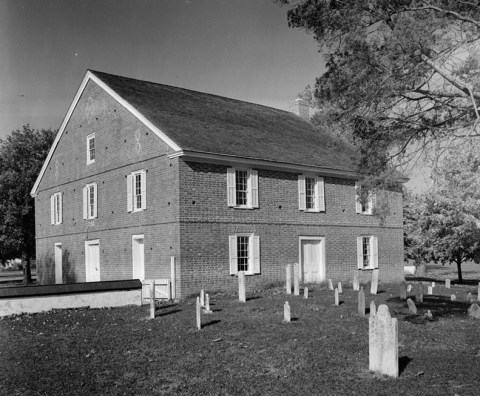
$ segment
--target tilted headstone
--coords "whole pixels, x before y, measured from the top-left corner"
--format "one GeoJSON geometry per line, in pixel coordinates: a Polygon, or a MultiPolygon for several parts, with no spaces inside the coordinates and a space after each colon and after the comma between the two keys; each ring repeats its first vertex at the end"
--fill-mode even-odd
{"type": "Polygon", "coordinates": [[[201,289],[200,294],[200,303],[201,307],[204,307],[205,305],[205,294],[203,289],[201,289]]]}
{"type": "Polygon", "coordinates": [[[201,330],[201,308],[200,299],[201,298],[197,297],[196,302],[196,321],[197,329],[200,330],[201,330]]]}
{"type": "Polygon", "coordinates": [[[308,294],[309,292],[308,287],[304,287],[304,298],[307,299],[308,299],[308,294]]]}
{"type": "Polygon", "coordinates": [[[471,293],[469,292],[466,296],[466,302],[471,303],[473,302],[473,297],[471,293]]]}
{"type": "Polygon", "coordinates": [[[374,269],[372,272],[372,276],[370,293],[376,295],[378,290],[379,272],[379,270],[378,269],[374,269]]]}
{"type": "Polygon", "coordinates": [[[451,297],[451,301],[456,301],[456,295],[452,294],[451,297]]]}
{"type": "Polygon", "coordinates": [[[399,376],[398,355],[398,322],[396,318],[391,318],[387,305],[380,305],[377,312],[371,312],[369,320],[369,370],[381,373],[395,378],[399,376]]]}
{"type": "Polygon", "coordinates": [[[423,283],[421,282],[417,285],[416,290],[416,302],[419,303],[423,303],[423,283]]]}
{"type": "Polygon", "coordinates": [[[407,292],[411,292],[412,290],[412,286],[413,285],[409,284],[407,286],[407,292]]]}
{"type": "Polygon", "coordinates": [[[342,284],[341,282],[338,282],[338,290],[341,295],[343,293],[342,284]]]}
{"type": "Polygon", "coordinates": [[[339,304],[339,292],[337,287],[335,290],[335,305],[338,306],[339,304]]]}
{"type": "Polygon", "coordinates": [[[239,301],[242,302],[246,302],[246,286],[245,273],[244,271],[240,271],[241,272],[238,272],[239,292],[239,301]]]}
{"type": "Polygon", "coordinates": [[[418,312],[415,304],[413,300],[409,298],[407,299],[407,303],[409,310],[409,312],[413,314],[417,314],[418,312]]]}
{"type": "Polygon", "coordinates": [[[291,264],[287,264],[286,267],[286,294],[291,294],[292,287],[291,270],[291,264]]]}
{"type": "Polygon", "coordinates": [[[450,279],[446,279],[445,282],[445,288],[446,288],[450,289],[451,287],[451,281],[450,279]]]}
{"type": "Polygon", "coordinates": [[[299,295],[300,291],[299,283],[300,275],[300,268],[299,263],[295,263],[294,266],[294,295],[297,296],[299,295]]]}
{"type": "Polygon", "coordinates": [[[365,316],[365,294],[363,288],[364,287],[361,287],[358,293],[358,312],[361,316],[365,316]]]}
{"type": "Polygon", "coordinates": [[[432,286],[428,286],[427,290],[427,294],[430,295],[434,294],[433,293],[433,288],[432,286]]]}
{"type": "Polygon", "coordinates": [[[290,306],[288,302],[285,302],[284,307],[284,322],[286,323],[290,323],[291,321],[291,315],[290,306]]]}
{"type": "Polygon", "coordinates": [[[373,311],[374,315],[376,312],[376,305],[374,301],[371,301],[370,306],[370,315],[373,311]]]}
{"type": "Polygon", "coordinates": [[[208,292],[206,295],[205,293],[205,306],[204,313],[209,314],[213,313],[212,312],[212,310],[210,308],[210,300],[208,292]]]}
{"type": "Polygon", "coordinates": [[[480,308],[478,304],[474,303],[468,308],[468,316],[473,318],[480,319],[480,308]]]}
{"type": "Polygon", "coordinates": [[[406,300],[407,296],[407,288],[406,284],[402,282],[400,285],[400,300],[406,300]]]}
{"type": "Polygon", "coordinates": [[[329,290],[333,290],[332,291],[334,290],[333,283],[331,279],[328,279],[328,284],[329,290]]]}
{"type": "Polygon", "coordinates": [[[354,276],[353,283],[353,290],[355,291],[359,291],[360,289],[360,284],[358,279],[357,276],[354,276]]]}

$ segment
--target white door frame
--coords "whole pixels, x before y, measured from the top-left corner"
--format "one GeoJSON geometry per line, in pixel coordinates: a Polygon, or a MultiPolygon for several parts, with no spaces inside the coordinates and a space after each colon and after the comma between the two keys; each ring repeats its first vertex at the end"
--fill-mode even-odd
{"type": "MultiPolygon", "coordinates": [[[[320,267],[319,272],[320,279],[319,282],[325,281],[326,273],[325,245],[325,237],[311,236],[299,236],[298,252],[299,256],[298,257],[300,268],[303,268],[302,263],[302,241],[320,241],[320,258],[321,262],[319,263],[320,267]]],[[[303,281],[303,269],[301,275],[303,281]]]]}
{"type": "Polygon", "coordinates": [[[54,244],[54,251],[55,273],[55,284],[63,284],[62,273],[63,260],[62,253],[62,243],[58,242],[54,244]]]}
{"type": "Polygon", "coordinates": [[[85,260],[86,278],[86,282],[93,282],[100,281],[100,243],[99,239],[94,239],[96,240],[89,240],[85,241],[85,260]],[[93,274],[91,272],[89,266],[90,261],[89,252],[89,247],[92,245],[98,245],[98,275],[97,277],[97,273],[93,274]]]}
{"type": "Polygon", "coordinates": [[[137,261],[140,261],[140,265],[138,277],[141,281],[145,279],[145,267],[144,234],[139,234],[137,235],[132,235],[132,278],[136,279],[138,278],[134,278],[136,274],[135,272],[135,268],[137,261]],[[138,248],[140,245],[137,240],[142,240],[142,247],[143,251],[141,255],[138,248]]]}

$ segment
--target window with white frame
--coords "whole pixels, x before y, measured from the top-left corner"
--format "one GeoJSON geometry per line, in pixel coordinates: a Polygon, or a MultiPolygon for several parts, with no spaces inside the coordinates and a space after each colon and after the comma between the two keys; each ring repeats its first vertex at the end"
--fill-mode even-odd
{"type": "Polygon", "coordinates": [[[140,170],[127,175],[127,212],[136,212],[141,211],[146,209],[146,170],[140,170]]]}
{"type": "Polygon", "coordinates": [[[357,261],[358,269],[373,269],[378,268],[378,238],[375,236],[362,236],[357,238],[357,261]]]}
{"type": "Polygon", "coordinates": [[[86,139],[87,147],[87,164],[91,164],[95,162],[95,134],[92,134],[87,136],[87,141],[86,139]]]}
{"type": "Polygon", "coordinates": [[[229,250],[230,272],[231,275],[236,275],[239,271],[243,271],[247,274],[251,275],[260,273],[260,249],[259,236],[255,236],[254,234],[237,234],[229,236],[229,250]]]}
{"type": "Polygon", "coordinates": [[[97,183],[92,183],[86,185],[83,189],[83,218],[87,220],[97,218],[97,183]]]}
{"type": "Polygon", "coordinates": [[[52,195],[51,196],[51,224],[53,225],[57,225],[62,223],[62,212],[63,210],[62,205],[63,207],[62,199],[63,193],[59,192],[52,195]]]}
{"type": "Polygon", "coordinates": [[[248,169],[227,168],[227,198],[228,206],[240,208],[259,208],[258,199],[258,173],[256,170],[248,169]]]}
{"type": "Polygon", "coordinates": [[[299,209],[305,211],[316,212],[325,211],[324,184],[324,178],[316,176],[312,176],[298,175],[298,187],[299,205],[299,209]]]}
{"type": "Polygon", "coordinates": [[[369,192],[367,196],[363,197],[362,194],[362,187],[361,183],[357,181],[355,184],[355,193],[356,213],[361,214],[373,215],[373,208],[376,200],[375,193],[369,192]]]}

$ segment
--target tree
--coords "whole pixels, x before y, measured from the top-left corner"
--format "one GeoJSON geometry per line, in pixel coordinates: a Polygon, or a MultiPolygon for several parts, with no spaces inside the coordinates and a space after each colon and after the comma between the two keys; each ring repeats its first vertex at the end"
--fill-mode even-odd
{"type": "Polygon", "coordinates": [[[5,140],[0,140],[0,255],[2,260],[21,257],[24,265],[24,283],[31,283],[30,262],[31,258],[35,257],[35,224],[34,199],[30,196],[30,192],[44,162],[57,132],[50,130],[33,130],[27,123],[22,130],[14,130],[5,140]]]}
{"type": "Polygon", "coordinates": [[[319,111],[317,121],[338,125],[332,129],[348,135],[347,140],[351,140],[361,147],[364,160],[358,165],[365,175],[391,173],[392,166],[401,167],[424,154],[430,154],[435,161],[440,151],[454,146],[467,136],[480,136],[478,105],[480,97],[480,60],[478,48],[480,37],[480,6],[477,2],[442,0],[275,0],[289,6],[288,17],[289,26],[304,29],[313,35],[326,59],[326,72],[315,81],[314,98],[319,111]]]}

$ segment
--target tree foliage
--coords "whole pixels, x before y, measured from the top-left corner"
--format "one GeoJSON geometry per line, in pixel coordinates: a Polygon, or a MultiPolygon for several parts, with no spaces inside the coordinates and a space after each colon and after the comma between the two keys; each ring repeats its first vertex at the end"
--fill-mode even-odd
{"type": "Polygon", "coordinates": [[[55,137],[56,133],[50,129],[46,130],[34,130],[27,124],[22,129],[13,131],[5,140],[0,140],[0,259],[4,260],[21,257],[29,264],[29,259],[35,257],[35,224],[34,199],[30,196],[30,192],[43,164],[55,137]]]}
{"type": "Polygon", "coordinates": [[[455,145],[466,136],[480,136],[478,108],[480,97],[480,61],[478,47],[480,36],[480,4],[475,1],[429,0],[276,0],[289,7],[288,22],[291,27],[304,29],[313,35],[326,59],[326,72],[317,78],[313,94],[319,113],[317,120],[361,146],[363,160],[359,166],[364,174],[378,174],[389,171],[392,165],[400,167],[416,159],[428,149],[433,158],[438,158],[438,151],[455,145]]]}

